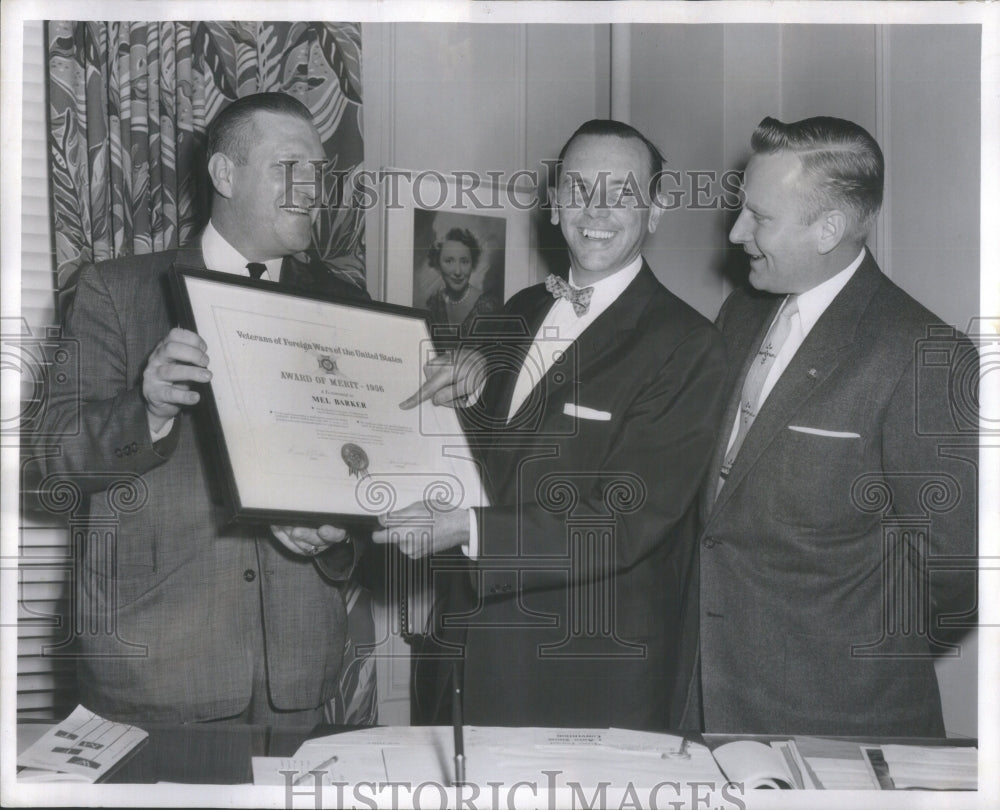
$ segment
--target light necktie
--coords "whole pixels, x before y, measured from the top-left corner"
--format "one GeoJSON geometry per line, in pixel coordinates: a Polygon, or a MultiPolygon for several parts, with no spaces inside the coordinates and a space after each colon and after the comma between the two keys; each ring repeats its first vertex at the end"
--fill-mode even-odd
{"type": "Polygon", "coordinates": [[[765,337],[747,373],[741,394],[739,427],[736,437],[728,451],[720,471],[717,495],[728,475],[744,440],[755,420],[761,406],[761,394],[770,371],[775,361],[790,333],[793,319],[798,313],[798,305],[795,296],[789,296],[784,303],[781,311],[765,337]]]}
{"type": "Polygon", "coordinates": [[[250,274],[253,279],[259,280],[267,270],[266,265],[258,262],[248,262],[246,266],[250,274]]]}
{"type": "Polygon", "coordinates": [[[591,286],[583,288],[573,287],[560,277],[554,274],[549,274],[545,282],[546,289],[551,293],[554,298],[563,298],[571,303],[577,316],[581,316],[587,313],[594,288],[591,286]]]}

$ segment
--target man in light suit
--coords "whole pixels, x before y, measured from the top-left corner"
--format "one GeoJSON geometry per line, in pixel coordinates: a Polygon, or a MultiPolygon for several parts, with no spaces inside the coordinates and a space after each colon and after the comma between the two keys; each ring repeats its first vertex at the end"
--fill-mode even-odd
{"type": "Polygon", "coordinates": [[[729,399],[706,484],[700,548],[700,602],[689,616],[700,631],[682,724],[715,732],[944,736],[933,653],[953,653],[936,618],[950,615],[952,627],[967,622],[974,606],[977,496],[974,395],[962,400],[961,370],[974,393],[977,364],[973,347],[883,275],[864,243],[882,202],[884,163],[877,142],[857,124],[834,118],[812,118],[787,125],[766,117],[752,136],[753,155],[746,169],[742,210],[729,238],[749,255],[751,289],[736,289],[717,317],[730,362],[729,399]]]}
{"type": "Polygon", "coordinates": [[[55,376],[43,433],[60,436],[58,450],[41,461],[50,486],[66,480],[88,497],[93,532],[78,541],[79,676],[81,700],[91,710],[117,720],[141,723],[216,720],[270,724],[310,724],[323,719],[323,705],[335,692],[344,648],[345,608],[339,587],[354,567],[355,548],[342,530],[326,526],[321,536],[284,527],[255,528],[230,524],[218,487],[212,437],[201,435],[190,411],[201,395],[193,388],[212,379],[204,343],[195,333],[178,328],[166,287],[167,271],[176,264],[262,278],[360,300],[367,295],[306,255],[318,202],[311,182],[286,183],[286,167],[294,164],[296,178],[313,177],[313,164],[326,156],[307,108],[289,95],[265,93],[236,100],[217,116],[207,132],[208,169],[213,188],[212,218],[196,247],[110,261],[82,269],[63,335],[79,344],[80,378],[61,381],[55,376]],[[99,538],[109,515],[117,527],[117,545],[110,548],[99,538]],[[136,493],[136,503],[123,502],[119,482],[136,493]]]}
{"type": "MultiPolygon", "coordinates": [[[[491,506],[443,513],[424,503],[389,514],[375,542],[395,542],[410,556],[439,552],[431,566],[438,585],[450,588],[435,639],[464,658],[464,720],[473,724],[663,728],[675,666],[680,596],[691,559],[697,488],[706,468],[720,406],[724,363],[718,334],[704,318],[660,284],[640,254],[644,237],[655,230],[661,212],[655,189],[663,161],[655,146],[630,125],[598,119],[582,125],[563,148],[551,220],[560,226],[570,252],[569,285],[555,276],[512,297],[501,318],[477,325],[488,367],[479,399],[464,414],[481,461],[491,506]],[[433,514],[431,541],[426,546],[406,522],[433,514]]],[[[436,368],[418,396],[444,402],[466,390],[474,365],[436,368]]]]}

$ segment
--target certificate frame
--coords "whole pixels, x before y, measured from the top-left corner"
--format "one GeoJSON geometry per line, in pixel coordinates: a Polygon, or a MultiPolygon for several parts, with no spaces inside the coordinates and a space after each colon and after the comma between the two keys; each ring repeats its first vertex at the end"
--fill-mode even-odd
{"type": "Polygon", "coordinates": [[[455,411],[426,402],[411,411],[398,410],[398,403],[418,389],[424,364],[435,353],[426,312],[401,305],[345,299],[314,290],[177,265],[169,273],[181,327],[197,332],[207,344],[212,382],[192,387],[203,395],[195,412],[198,429],[208,434],[231,518],[240,522],[304,525],[376,526],[379,515],[423,499],[444,510],[485,504],[482,481],[455,411]],[[391,383],[386,375],[390,367],[396,376],[391,383]],[[406,456],[395,458],[396,444],[406,456]],[[362,342],[371,340],[372,349],[362,348],[362,342]]]}

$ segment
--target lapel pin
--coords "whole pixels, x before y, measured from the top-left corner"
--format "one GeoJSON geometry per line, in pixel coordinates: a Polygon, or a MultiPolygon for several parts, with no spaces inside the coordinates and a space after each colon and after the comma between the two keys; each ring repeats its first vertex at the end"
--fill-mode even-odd
{"type": "Polygon", "coordinates": [[[807,373],[809,377],[815,379],[818,377],[818,373],[817,369],[813,368],[810,368],[807,373]]]}

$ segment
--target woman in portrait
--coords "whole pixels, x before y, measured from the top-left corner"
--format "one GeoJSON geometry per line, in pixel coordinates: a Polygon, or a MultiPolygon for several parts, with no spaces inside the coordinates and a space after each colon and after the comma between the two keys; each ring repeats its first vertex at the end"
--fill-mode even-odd
{"type": "Polygon", "coordinates": [[[462,335],[467,335],[476,316],[499,312],[502,307],[502,301],[471,283],[471,277],[477,266],[482,253],[480,243],[469,229],[455,227],[448,230],[444,238],[433,243],[428,252],[427,259],[428,265],[438,272],[443,283],[442,287],[427,298],[426,307],[430,311],[432,324],[447,324],[459,326],[462,335]]]}

